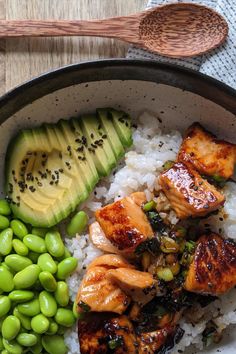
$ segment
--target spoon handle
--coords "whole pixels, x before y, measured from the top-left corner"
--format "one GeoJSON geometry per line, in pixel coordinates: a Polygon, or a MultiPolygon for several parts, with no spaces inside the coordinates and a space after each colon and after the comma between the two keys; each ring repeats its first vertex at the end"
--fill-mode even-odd
{"type": "Polygon", "coordinates": [[[79,21],[81,20],[0,20],[0,38],[21,37],[33,37],[66,36],[87,36],[106,37],[117,38],[128,42],[137,43],[139,42],[139,19],[137,15],[136,16],[118,17],[101,20],[79,21]]]}

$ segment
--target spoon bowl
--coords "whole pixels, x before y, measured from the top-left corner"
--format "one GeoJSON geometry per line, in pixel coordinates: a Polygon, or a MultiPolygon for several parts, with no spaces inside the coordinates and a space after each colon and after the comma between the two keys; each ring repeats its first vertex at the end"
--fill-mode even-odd
{"type": "Polygon", "coordinates": [[[143,48],[162,55],[176,58],[196,56],[202,54],[219,46],[226,39],[228,32],[228,27],[227,23],[223,17],[212,9],[201,5],[190,3],[175,3],[161,6],[129,16],[117,17],[100,20],[81,21],[75,20],[0,20],[0,38],[19,37],[75,36],[92,36],[116,38],[136,45],[143,48]]]}
{"type": "Polygon", "coordinates": [[[149,50],[170,57],[188,57],[202,54],[218,46],[223,43],[228,33],[228,25],[224,18],[216,12],[207,7],[188,3],[181,3],[177,4],[170,4],[161,6],[148,11],[140,22],[140,38],[143,42],[143,45],[149,50]]]}

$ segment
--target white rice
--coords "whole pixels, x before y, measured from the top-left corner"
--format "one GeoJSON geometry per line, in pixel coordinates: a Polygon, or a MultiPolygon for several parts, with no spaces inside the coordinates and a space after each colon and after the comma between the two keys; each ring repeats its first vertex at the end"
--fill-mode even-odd
{"type": "MultiPolygon", "coordinates": [[[[94,211],[98,209],[103,205],[124,197],[135,191],[145,191],[148,200],[153,199],[153,191],[158,191],[159,187],[156,179],[162,170],[164,163],[168,160],[175,160],[180,145],[182,140],[181,134],[177,131],[170,131],[169,134],[162,134],[161,127],[161,121],[152,114],[144,113],[139,117],[137,129],[133,132],[133,139],[134,143],[131,150],[126,153],[124,161],[118,166],[117,171],[107,178],[101,181],[88,201],[79,208],[86,211],[90,217],[90,223],[94,221],[94,211]]],[[[199,309],[198,316],[201,316],[198,323],[193,324],[184,319],[181,320],[180,326],[184,329],[185,333],[180,343],[173,348],[172,354],[183,353],[188,346],[195,345],[198,353],[202,348],[202,333],[209,319],[214,319],[215,323],[222,329],[231,324],[236,324],[236,304],[235,300],[236,296],[236,290],[234,289],[227,294],[221,297],[209,305],[204,309],[199,309]]],[[[72,239],[65,238],[66,245],[74,256],[79,259],[77,270],[68,280],[71,298],[74,301],[81,280],[88,264],[102,253],[90,243],[88,235],[77,235],[77,237],[72,239]]],[[[228,182],[224,190],[226,201],[224,208],[218,215],[214,215],[204,220],[204,226],[210,227],[214,231],[232,238],[236,238],[236,184],[228,182]]],[[[65,340],[69,350],[68,354],[76,354],[80,353],[79,348],[78,336],[76,327],[67,331],[65,336],[65,340]]],[[[168,217],[174,225],[178,220],[173,210],[168,217]]]]}

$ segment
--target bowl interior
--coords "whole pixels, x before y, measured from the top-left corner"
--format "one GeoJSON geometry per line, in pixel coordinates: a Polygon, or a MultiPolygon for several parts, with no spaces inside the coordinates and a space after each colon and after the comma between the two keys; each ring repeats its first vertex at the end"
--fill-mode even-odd
{"type": "MultiPolygon", "coordinates": [[[[94,112],[96,108],[109,106],[129,112],[134,119],[144,111],[150,111],[155,113],[160,122],[163,130],[176,129],[182,131],[195,121],[202,123],[205,127],[220,137],[228,140],[234,142],[236,131],[236,123],[235,116],[231,113],[217,104],[196,94],[171,86],[148,81],[130,80],[104,80],[78,84],[55,91],[40,98],[34,101],[18,111],[1,124],[0,129],[1,138],[0,143],[0,192],[3,193],[3,180],[5,153],[8,144],[10,140],[16,133],[25,128],[38,126],[45,122],[56,122],[61,118],[68,118],[85,113],[94,112]]],[[[225,354],[231,354],[235,351],[236,340],[233,338],[232,331],[228,331],[220,348],[220,351],[225,354]]],[[[211,354],[216,353],[216,347],[206,351],[206,353],[211,354]]],[[[190,349],[187,353],[193,353],[197,352],[190,349]]]]}

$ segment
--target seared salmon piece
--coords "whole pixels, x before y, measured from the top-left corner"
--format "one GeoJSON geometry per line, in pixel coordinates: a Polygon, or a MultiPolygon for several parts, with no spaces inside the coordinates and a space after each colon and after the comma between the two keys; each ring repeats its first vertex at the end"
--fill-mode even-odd
{"type": "Polygon", "coordinates": [[[119,251],[126,253],[133,253],[139,244],[145,241],[149,238],[153,237],[153,232],[150,224],[145,214],[142,210],[140,206],[137,205],[131,197],[127,197],[122,199],[104,207],[96,211],[95,215],[96,219],[100,225],[106,236],[113,245],[118,248],[119,251]]]}
{"type": "Polygon", "coordinates": [[[130,298],[115,284],[108,279],[106,275],[107,271],[107,267],[97,266],[88,269],[80,285],[77,295],[76,299],[77,307],[77,311],[81,313],[82,312],[92,311],[99,312],[113,312],[121,314],[125,311],[128,306],[130,302],[130,298]]]}
{"type": "Polygon", "coordinates": [[[138,354],[137,341],[133,326],[127,317],[123,315],[118,317],[109,318],[109,315],[104,315],[103,317],[99,316],[94,316],[87,321],[82,320],[78,322],[78,333],[80,346],[80,350],[81,354],[107,354],[111,353],[120,354],[138,354]]]}
{"type": "Polygon", "coordinates": [[[147,202],[147,200],[146,196],[144,192],[135,192],[131,194],[130,197],[137,205],[141,207],[141,206],[147,202]]]}
{"type": "Polygon", "coordinates": [[[236,145],[229,143],[225,141],[216,139],[214,135],[207,131],[198,123],[194,123],[193,125],[189,127],[187,131],[184,139],[180,148],[178,156],[178,161],[183,163],[192,165],[194,169],[195,169],[201,174],[212,176],[216,175],[226,179],[231,178],[234,172],[234,167],[236,155],[236,145]]]}
{"type": "Polygon", "coordinates": [[[101,227],[98,222],[93,222],[89,227],[89,235],[90,239],[94,246],[103,251],[109,253],[117,253],[119,252],[117,248],[114,246],[112,244],[105,235],[101,227]]]}
{"type": "Polygon", "coordinates": [[[190,265],[184,285],[185,289],[189,291],[203,294],[220,295],[228,291],[236,285],[236,243],[229,239],[223,239],[218,235],[213,233],[209,235],[204,235],[199,238],[192,263],[190,265]]]}
{"type": "Polygon", "coordinates": [[[179,162],[174,164],[170,169],[162,173],[159,178],[159,182],[172,207],[180,219],[191,217],[195,217],[204,216],[224,205],[225,200],[224,196],[212,185],[205,180],[193,169],[191,167],[179,162]]]}
{"type": "MultiPolygon", "coordinates": [[[[163,347],[168,339],[175,336],[176,329],[176,325],[168,325],[160,329],[151,332],[147,332],[141,333],[138,337],[137,335],[139,346],[139,354],[154,354],[158,353],[161,348],[162,347],[163,347]]],[[[163,353],[165,352],[164,350],[163,353]]]]}
{"type": "Polygon", "coordinates": [[[107,276],[111,281],[119,286],[127,295],[131,297],[133,301],[137,302],[140,305],[144,305],[150,301],[151,301],[153,297],[157,295],[156,282],[151,274],[147,272],[143,272],[133,269],[121,268],[116,269],[108,270],[107,276]]]}
{"type": "Polygon", "coordinates": [[[96,266],[100,266],[105,267],[109,269],[120,268],[134,268],[134,266],[129,263],[128,262],[126,259],[119,255],[113,254],[107,254],[98,257],[92,261],[89,265],[87,269],[88,269],[92,268],[96,266]]]}

